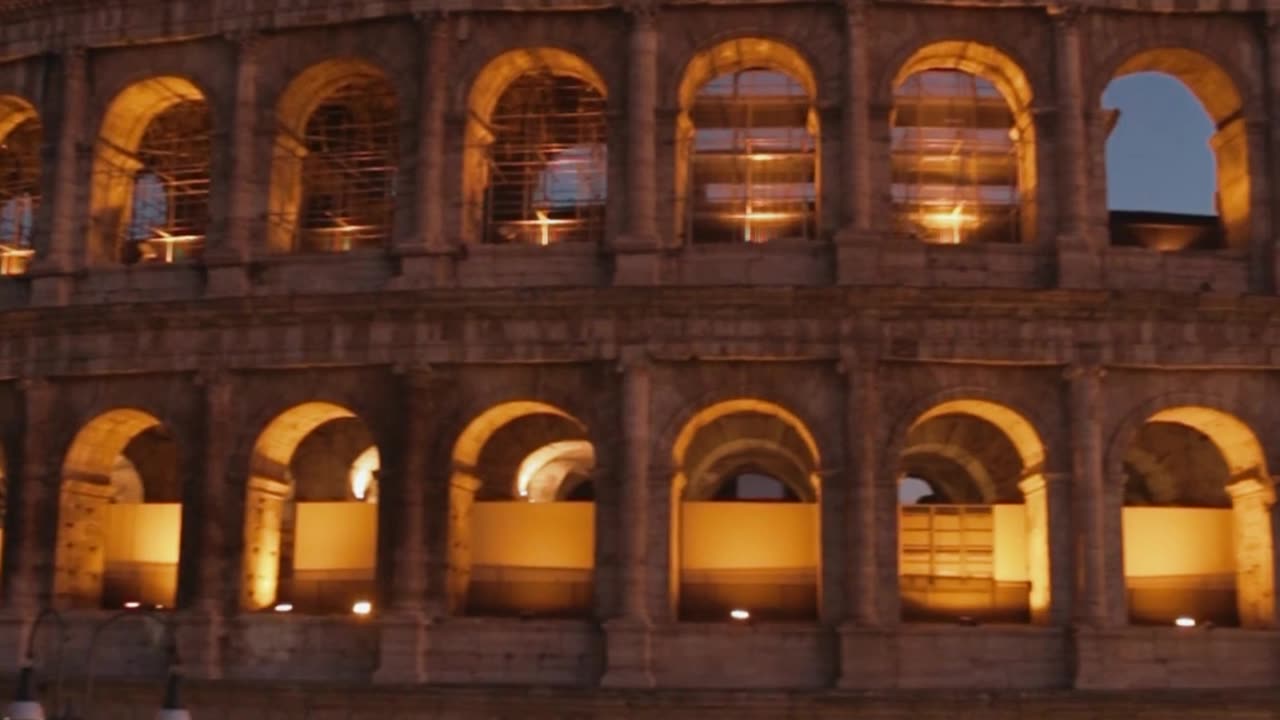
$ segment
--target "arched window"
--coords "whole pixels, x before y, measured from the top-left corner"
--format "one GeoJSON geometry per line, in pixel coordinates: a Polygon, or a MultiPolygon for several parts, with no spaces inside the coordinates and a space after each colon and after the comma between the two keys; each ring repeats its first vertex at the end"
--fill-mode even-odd
{"type": "Polygon", "coordinates": [[[395,201],[396,167],[398,160],[398,102],[393,89],[380,77],[360,77],[344,83],[324,98],[306,121],[301,175],[302,191],[297,249],[306,252],[344,252],[360,248],[381,247],[390,236],[395,201]]]}
{"type": "Polygon", "coordinates": [[[469,615],[499,616],[584,617],[592,610],[595,554],[594,489],[595,450],[584,424],[559,408],[541,402],[515,401],[492,406],[473,419],[460,434],[452,455],[454,502],[463,510],[450,517],[453,552],[450,557],[452,605],[469,615]]]}
{"type": "Polygon", "coordinates": [[[802,84],[784,72],[763,67],[752,67],[715,76],[698,89],[687,117],[692,126],[688,187],[688,237],[695,243],[762,243],[777,239],[812,238],[816,235],[817,184],[816,180],[818,132],[810,95],[802,84]]]}
{"type": "Polygon", "coordinates": [[[0,274],[11,275],[24,272],[33,253],[31,246],[35,214],[40,198],[40,150],[42,139],[41,122],[33,116],[22,121],[7,134],[0,143],[0,274]]]}
{"type": "Polygon", "coordinates": [[[816,442],[805,425],[785,408],[763,400],[742,397],[702,408],[683,425],[671,451],[677,469],[673,478],[670,535],[674,609],[679,619],[731,621],[748,617],[765,620],[812,620],[819,611],[819,457],[816,442]]]}
{"type": "Polygon", "coordinates": [[[490,243],[512,243],[543,246],[559,242],[598,242],[603,238],[605,212],[607,159],[605,97],[596,87],[576,77],[541,70],[521,75],[503,91],[488,122],[493,141],[487,145],[488,181],[484,201],[484,240],[490,243]]]}
{"type": "Polygon", "coordinates": [[[99,261],[109,260],[125,263],[172,263],[198,258],[202,253],[210,219],[208,205],[210,186],[212,115],[204,95],[190,80],[172,76],[152,78],[129,86],[113,99],[104,117],[95,149],[90,218],[90,252],[99,261]]]}
{"type": "Polygon", "coordinates": [[[1172,48],[1158,48],[1138,53],[1121,64],[1100,97],[1106,133],[1106,182],[1112,245],[1143,247],[1159,251],[1204,250],[1245,247],[1250,243],[1252,191],[1244,101],[1232,78],[1214,61],[1194,51],[1172,48]]]}
{"type": "Polygon", "coordinates": [[[57,538],[55,596],[59,606],[77,608],[173,608],[179,596],[179,553],[183,508],[179,447],[168,429],[155,417],[137,409],[119,408],[97,416],[79,431],[69,448],[62,467],[57,538]]]}
{"type": "Polygon", "coordinates": [[[945,244],[980,242],[1020,242],[1019,154],[1013,114],[1005,98],[990,81],[965,71],[935,68],[910,75],[895,89],[892,125],[892,192],[897,230],[927,242],[945,244]]]}
{"type": "Polygon", "coordinates": [[[246,497],[245,552],[244,561],[246,582],[241,604],[249,609],[312,614],[360,613],[357,606],[374,603],[378,529],[377,502],[380,454],[368,427],[347,408],[320,401],[296,405],[274,418],[260,434],[255,445],[250,468],[252,479],[246,497]]]}
{"type": "Polygon", "coordinates": [[[1005,622],[1046,621],[1049,609],[1048,536],[1049,509],[1042,479],[1044,450],[1039,438],[1025,418],[1002,406],[976,399],[942,402],[921,415],[906,434],[899,462],[899,580],[904,620],[919,622],[963,622],[973,620],[1005,622]]]}
{"type": "Polygon", "coordinates": [[[1137,624],[1207,623],[1222,626],[1270,627],[1275,619],[1271,506],[1275,499],[1274,485],[1266,467],[1262,448],[1252,430],[1235,416],[1207,407],[1181,406],[1156,412],[1136,431],[1127,447],[1115,447],[1124,479],[1123,539],[1126,594],[1130,622],[1137,624]]]}

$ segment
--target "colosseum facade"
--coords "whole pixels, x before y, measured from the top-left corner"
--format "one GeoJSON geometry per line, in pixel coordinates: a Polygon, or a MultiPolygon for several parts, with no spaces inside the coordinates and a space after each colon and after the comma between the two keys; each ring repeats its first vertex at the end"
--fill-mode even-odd
{"type": "Polygon", "coordinates": [[[151,716],[166,674],[181,674],[192,715],[205,718],[615,717],[1156,718],[1278,718],[1280,671],[1271,466],[1280,467],[1280,166],[1280,8],[1270,0],[723,0],[468,0],[7,0],[0,4],[0,410],[4,497],[0,674],[32,665],[47,713],[70,706],[91,719],[151,716]],[[1111,80],[1144,71],[1180,79],[1214,121],[1215,218],[1119,216],[1107,210],[1106,142],[1116,119],[1100,99],[1111,80]]]}

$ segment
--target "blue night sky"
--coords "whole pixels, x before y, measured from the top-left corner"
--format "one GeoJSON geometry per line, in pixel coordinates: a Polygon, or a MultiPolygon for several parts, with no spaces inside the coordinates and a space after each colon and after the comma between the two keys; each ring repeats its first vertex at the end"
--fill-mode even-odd
{"type": "Polygon", "coordinates": [[[1214,131],[1213,122],[1193,94],[1176,79],[1163,74],[1139,73],[1114,80],[1103,95],[1103,106],[1121,110],[1119,121],[1107,144],[1108,204],[1111,209],[1161,211],[1215,215],[1214,198],[1216,179],[1214,158],[1207,141],[1214,131]]]}

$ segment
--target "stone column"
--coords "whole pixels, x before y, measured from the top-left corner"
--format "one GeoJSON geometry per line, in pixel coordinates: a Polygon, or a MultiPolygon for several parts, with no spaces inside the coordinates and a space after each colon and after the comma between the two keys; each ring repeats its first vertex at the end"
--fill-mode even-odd
{"type": "Polygon", "coordinates": [[[845,376],[845,452],[850,484],[846,506],[845,530],[846,534],[845,554],[847,565],[845,623],[840,627],[841,663],[838,687],[853,689],[887,686],[893,682],[892,659],[895,649],[885,626],[897,623],[899,598],[897,554],[898,513],[896,494],[881,492],[888,479],[882,478],[881,471],[886,461],[881,450],[883,423],[880,386],[881,374],[876,349],[865,349],[845,356],[841,363],[845,376]]]}
{"type": "Polygon", "coordinates": [[[1083,63],[1081,55],[1080,12],[1077,8],[1051,7],[1055,45],[1057,116],[1057,165],[1059,229],[1056,237],[1059,286],[1082,289],[1096,287],[1100,282],[1099,244],[1103,239],[1091,233],[1089,207],[1088,139],[1085,118],[1086,102],[1084,94],[1083,63]]]}
{"type": "Polygon", "coordinates": [[[1032,622],[1041,625],[1060,625],[1070,619],[1072,550],[1070,526],[1069,474],[1036,472],[1021,480],[1018,486],[1024,498],[1029,583],[1029,604],[1032,622]]]}
{"type": "Polygon", "coordinates": [[[219,192],[225,193],[226,216],[223,235],[211,239],[217,244],[206,248],[204,261],[208,271],[207,294],[214,296],[241,295],[247,293],[249,284],[245,266],[251,255],[253,236],[262,228],[257,218],[265,187],[258,179],[258,165],[262,156],[257,147],[258,94],[257,87],[262,42],[256,34],[242,34],[230,38],[236,49],[236,71],[228,148],[214,152],[227,152],[229,157],[225,163],[227,186],[219,192]]]}
{"type": "Polygon", "coordinates": [[[872,196],[871,163],[876,154],[871,150],[870,101],[869,37],[866,0],[846,0],[846,44],[848,59],[846,82],[845,125],[845,161],[847,165],[846,182],[851,194],[849,201],[849,221],[857,232],[868,232],[872,226],[872,196]]]}
{"type": "Polygon", "coordinates": [[[419,98],[416,168],[416,223],[412,234],[398,239],[394,251],[400,262],[400,285],[412,287],[430,287],[448,283],[452,243],[445,230],[444,207],[446,195],[444,181],[446,164],[450,161],[446,149],[446,118],[449,100],[451,47],[451,21],[443,13],[429,13],[419,16],[421,46],[419,98]]]}
{"type": "Polygon", "coordinates": [[[1275,626],[1276,616],[1274,534],[1272,520],[1272,509],[1276,500],[1274,484],[1272,480],[1243,479],[1226,486],[1232,500],[1235,556],[1237,605],[1241,626],[1247,628],[1270,628],[1275,626]]]}
{"type": "Polygon", "coordinates": [[[32,615],[49,602],[57,539],[58,467],[51,444],[56,425],[54,414],[55,386],[43,377],[21,381],[24,399],[23,431],[19,463],[9,480],[8,503],[3,546],[4,602],[6,611],[22,616],[32,615]]]}
{"type": "Polygon", "coordinates": [[[655,124],[658,95],[658,58],[659,40],[656,25],[656,7],[645,2],[638,2],[630,8],[632,23],[629,47],[629,66],[627,104],[627,234],[615,243],[615,285],[650,285],[658,282],[660,275],[660,260],[658,252],[661,245],[657,224],[656,181],[656,135],[655,124]]]}
{"type": "MultiPolygon", "coordinates": [[[[437,410],[436,395],[440,385],[429,370],[410,370],[404,376],[405,418],[404,433],[390,454],[386,452],[382,474],[394,503],[385,504],[380,522],[385,524],[393,542],[386,545],[392,563],[388,612],[383,617],[379,667],[376,674],[377,682],[421,682],[426,680],[426,622],[431,615],[443,614],[443,601],[435,608],[428,607],[428,566],[432,559],[428,555],[427,529],[428,519],[428,482],[443,480],[431,477],[429,449],[432,445],[437,410]]],[[[443,512],[437,512],[432,516],[443,519],[443,512]]]]}
{"type": "Polygon", "coordinates": [[[651,666],[649,588],[650,532],[649,517],[651,470],[651,366],[642,348],[626,348],[620,363],[622,378],[621,426],[623,438],[619,481],[621,485],[619,555],[622,568],[619,574],[621,616],[606,622],[606,667],[601,684],[612,687],[651,687],[654,683],[651,666]]]}
{"type": "Polygon", "coordinates": [[[52,179],[44,185],[48,190],[46,208],[42,208],[40,219],[47,229],[38,229],[45,242],[30,271],[33,278],[32,303],[39,305],[60,305],[69,301],[72,285],[70,274],[81,262],[76,249],[85,241],[80,232],[79,214],[88,210],[79,206],[82,159],[88,91],[86,52],[82,47],[63,52],[58,60],[63,82],[60,88],[55,139],[45,153],[52,152],[52,179]]]}
{"type": "Polygon", "coordinates": [[[224,616],[234,607],[236,600],[227,590],[233,587],[238,568],[228,564],[240,559],[233,552],[236,526],[232,518],[243,510],[232,506],[231,477],[228,463],[235,441],[234,385],[226,372],[214,371],[198,375],[195,382],[203,390],[204,414],[201,462],[184,488],[183,512],[184,544],[180,560],[180,587],[182,594],[179,607],[184,610],[177,623],[177,640],[186,675],[203,678],[221,677],[221,638],[224,616]]]}
{"type": "Polygon", "coordinates": [[[1271,280],[1273,289],[1280,288],[1280,253],[1273,244],[1280,241],[1280,122],[1276,121],[1280,118],[1280,10],[1267,13],[1266,26],[1268,68],[1269,83],[1266,96],[1270,99],[1269,114],[1271,121],[1269,125],[1269,163],[1266,171],[1263,175],[1269,184],[1269,196],[1273,234],[1271,252],[1271,280]]]}
{"type": "Polygon", "coordinates": [[[843,176],[846,189],[845,208],[845,226],[836,238],[837,280],[839,284],[857,284],[873,281],[877,255],[876,238],[872,235],[876,222],[873,198],[872,160],[880,156],[872,136],[871,107],[871,71],[869,63],[868,1],[864,0],[846,0],[846,47],[847,57],[844,101],[843,176]]]}
{"type": "Polygon", "coordinates": [[[1070,401],[1069,409],[1072,449],[1072,494],[1075,537],[1081,582],[1079,596],[1074,604],[1076,624],[1096,628],[1116,627],[1126,624],[1126,604],[1123,567],[1122,494],[1109,486],[1105,471],[1102,426],[1104,413],[1101,383],[1106,371],[1095,363],[1072,366],[1067,373],[1070,401]]]}
{"type": "Polygon", "coordinates": [[[879,471],[884,459],[877,442],[881,425],[878,363],[850,357],[845,360],[846,380],[846,452],[850,460],[852,479],[849,502],[850,516],[848,524],[847,553],[850,565],[848,576],[848,618],[860,626],[876,626],[881,624],[883,607],[882,595],[886,592],[897,593],[897,588],[882,589],[877,549],[886,532],[896,532],[896,522],[885,524],[877,511],[877,486],[880,482],[879,471]]]}
{"type": "Polygon", "coordinates": [[[445,119],[448,102],[450,55],[450,22],[445,15],[435,15],[422,20],[422,34],[427,49],[423,59],[421,95],[420,142],[418,153],[418,181],[419,237],[416,241],[434,251],[448,251],[450,243],[444,235],[443,210],[444,191],[445,119]]]}

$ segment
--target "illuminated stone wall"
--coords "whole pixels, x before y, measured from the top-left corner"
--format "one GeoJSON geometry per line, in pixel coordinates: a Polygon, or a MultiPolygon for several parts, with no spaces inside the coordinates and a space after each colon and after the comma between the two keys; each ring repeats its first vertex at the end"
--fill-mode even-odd
{"type": "MultiPolygon", "coordinates": [[[[0,106],[40,115],[46,140],[35,258],[27,277],[0,279],[0,434],[6,478],[0,648],[18,648],[41,606],[66,607],[68,676],[83,679],[94,626],[104,618],[102,513],[118,455],[155,480],[154,499],[181,504],[164,558],[177,558],[172,618],[197,717],[412,715],[430,701],[443,718],[510,714],[644,717],[724,710],[740,715],[948,717],[979,699],[990,718],[1133,717],[1140,702],[1176,717],[1230,719],[1273,706],[1279,679],[1272,469],[1280,459],[1280,316],[1275,259],[1280,38],[1274,18],[1248,8],[925,4],[882,2],[528,7],[477,3],[442,14],[430,2],[341,4],[296,0],[266,13],[201,2],[66,10],[0,9],[0,106]],[[751,65],[792,73],[810,95],[819,139],[815,239],[715,246],[680,242],[687,95],[717,70],[751,65]],[[608,153],[605,240],[599,245],[500,246],[481,243],[465,217],[484,181],[468,139],[482,136],[483,109],[520,70],[546,65],[604,88],[608,153]],[[998,88],[1019,123],[1020,244],[942,246],[892,233],[889,147],[894,86],[904,71],[971,70],[998,88]],[[1227,249],[1201,254],[1109,245],[1100,92],[1115,75],[1155,68],[1183,79],[1214,117],[1227,249]],[[345,254],[295,254],[286,231],[305,179],[296,134],[328,92],[354,78],[379,80],[396,95],[394,209],[385,244],[345,254]],[[118,161],[157,106],[148,79],[179,76],[178,96],[206,98],[212,113],[210,229],[201,262],[125,268],[113,262],[104,235],[123,192],[93,168],[118,161]],[[946,468],[975,482],[973,501],[1020,513],[1015,552],[996,552],[1023,623],[950,615],[929,623],[904,619],[897,480],[946,468]],[[1139,563],[1178,544],[1125,545],[1127,497],[1134,475],[1163,488],[1181,466],[1214,482],[1213,575],[1233,593],[1223,607],[1239,622],[1174,628],[1170,614],[1207,615],[1156,587],[1158,618],[1139,617],[1126,579],[1150,577],[1139,563]],[[715,515],[711,482],[740,461],[778,477],[801,501],[787,521],[769,519],[767,504],[715,515]],[[297,530],[289,498],[339,501],[351,461],[370,444],[379,450],[378,500],[297,530]],[[362,584],[373,610],[275,611],[279,586],[299,571],[362,584]],[[681,602],[711,564],[736,574],[758,619],[681,618],[681,602]],[[520,472],[530,455],[562,442],[593,497],[521,496],[520,472]],[[804,617],[768,620],[778,571],[803,578],[804,617]],[[1240,693],[1172,697],[1187,686],[1240,693]],[[136,439],[162,425],[172,446],[136,439]],[[497,686],[573,688],[543,696],[497,686]],[[502,612],[469,612],[477,595],[502,612]]],[[[123,623],[102,636],[95,669],[124,715],[154,702],[149,683],[167,664],[161,647],[123,623]]],[[[55,647],[47,625],[36,641],[42,673],[55,647]]],[[[16,668],[19,652],[0,650],[0,674],[16,668]]]]}

